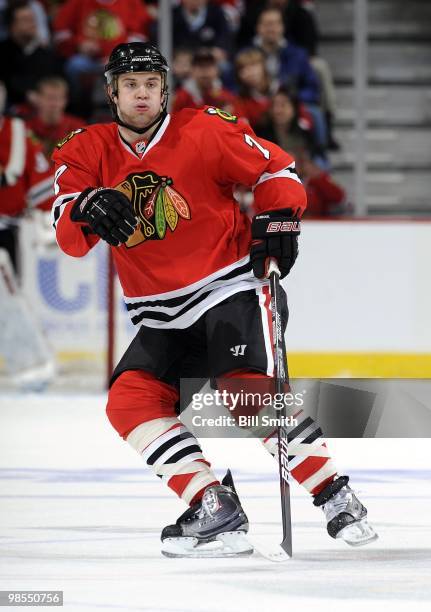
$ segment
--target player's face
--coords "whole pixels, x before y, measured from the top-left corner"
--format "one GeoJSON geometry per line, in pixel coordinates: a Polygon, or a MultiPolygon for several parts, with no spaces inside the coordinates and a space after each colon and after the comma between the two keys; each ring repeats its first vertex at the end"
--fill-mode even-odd
{"type": "Polygon", "coordinates": [[[117,110],[120,117],[124,122],[139,128],[143,128],[154,120],[160,112],[163,100],[162,91],[162,79],[159,73],[150,72],[146,73],[128,73],[119,75],[118,82],[118,95],[113,97],[117,105],[117,110]]]}

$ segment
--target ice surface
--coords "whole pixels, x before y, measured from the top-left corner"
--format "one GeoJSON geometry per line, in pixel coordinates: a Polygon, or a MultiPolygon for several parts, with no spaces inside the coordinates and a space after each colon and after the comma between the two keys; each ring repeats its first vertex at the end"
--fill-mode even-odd
{"type": "MultiPolygon", "coordinates": [[[[159,549],[160,528],[176,519],[185,506],[151,474],[131,448],[113,431],[104,413],[104,395],[21,395],[6,393],[0,399],[0,590],[64,590],[64,607],[68,610],[144,610],[170,612],[230,611],[347,610],[429,610],[431,597],[431,446],[429,440],[329,440],[330,447],[341,472],[351,474],[351,483],[367,506],[370,519],[381,539],[367,547],[354,549],[327,536],[322,514],[297,484],[292,486],[294,558],[284,564],[273,564],[256,555],[245,559],[192,560],[163,558],[159,549]]],[[[233,470],[236,484],[256,537],[276,543],[280,538],[280,516],[276,465],[255,440],[206,440],[202,441],[205,453],[220,477],[228,466],[233,470]]]]}

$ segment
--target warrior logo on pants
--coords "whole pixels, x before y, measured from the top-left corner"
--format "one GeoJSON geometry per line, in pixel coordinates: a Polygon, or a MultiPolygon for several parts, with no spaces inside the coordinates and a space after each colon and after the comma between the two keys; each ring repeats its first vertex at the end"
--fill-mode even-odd
{"type": "Polygon", "coordinates": [[[172,233],[176,229],[179,219],[189,220],[191,216],[189,205],[180,193],[172,187],[173,183],[172,178],[158,175],[150,170],[142,174],[131,174],[115,188],[124,193],[131,201],[135,215],[139,218],[139,223],[135,232],[126,243],[126,247],[131,248],[147,240],[162,240],[165,236],[168,227],[172,233]]]}

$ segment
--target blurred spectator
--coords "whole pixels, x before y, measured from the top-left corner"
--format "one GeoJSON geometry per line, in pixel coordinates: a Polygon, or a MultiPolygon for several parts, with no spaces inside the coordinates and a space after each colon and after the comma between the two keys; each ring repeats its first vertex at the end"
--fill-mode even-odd
{"type": "Polygon", "coordinates": [[[326,124],[319,103],[320,96],[319,83],[315,73],[310,64],[305,51],[289,42],[284,37],[284,27],[282,14],[278,8],[267,8],[260,13],[257,23],[256,30],[257,34],[253,40],[254,45],[262,51],[265,57],[266,65],[269,75],[279,83],[295,90],[299,99],[306,104],[307,108],[313,117],[313,128],[320,147],[325,148],[327,144],[327,133],[326,124]]]}
{"type": "Polygon", "coordinates": [[[180,48],[174,49],[172,66],[173,86],[174,91],[180,87],[191,75],[192,69],[192,63],[193,55],[192,51],[186,48],[180,48]]]}
{"type": "Polygon", "coordinates": [[[309,7],[310,1],[305,2],[301,0],[269,0],[265,1],[257,0],[245,0],[245,9],[241,21],[240,29],[237,38],[237,43],[241,46],[245,46],[250,44],[254,35],[257,20],[263,9],[270,8],[277,8],[282,12],[286,38],[296,45],[301,47],[306,50],[310,57],[317,54],[317,46],[319,38],[319,34],[316,20],[309,7]]]}
{"type": "Polygon", "coordinates": [[[0,0],[0,41],[5,39],[6,37],[7,39],[8,34],[5,22],[5,16],[7,8],[7,4],[8,4],[7,0],[0,0]]]}
{"type": "Polygon", "coordinates": [[[30,0],[29,3],[34,13],[36,21],[38,39],[42,46],[49,46],[51,41],[51,36],[49,26],[48,19],[43,3],[37,0],[30,0]]]}
{"type": "Polygon", "coordinates": [[[82,119],[75,117],[64,112],[68,102],[68,86],[66,81],[59,77],[46,77],[39,82],[35,90],[31,92],[29,96],[32,104],[35,110],[35,115],[27,120],[27,125],[42,144],[45,155],[50,159],[56,144],[72,131],[82,127],[83,123],[82,119]]]}
{"type": "Polygon", "coordinates": [[[111,50],[119,43],[137,40],[147,40],[151,18],[142,0],[66,0],[56,14],[54,25],[54,40],[61,55],[66,58],[65,71],[71,87],[71,105],[75,113],[88,117],[92,110],[92,92],[95,79],[102,73],[103,66],[111,50]]]}
{"type": "Polygon", "coordinates": [[[236,103],[236,97],[229,90],[224,89],[220,80],[219,71],[217,61],[212,52],[208,49],[201,49],[194,54],[192,64],[192,76],[184,82],[183,86],[178,89],[175,95],[172,111],[175,112],[185,108],[200,108],[206,105],[220,108],[231,113],[235,113],[236,103]]]}
{"type": "Polygon", "coordinates": [[[211,48],[217,60],[220,62],[225,60],[229,51],[231,50],[232,38],[230,29],[223,12],[222,8],[213,2],[206,0],[182,0],[180,5],[176,7],[173,12],[173,33],[174,47],[183,47],[195,50],[202,47],[207,47],[211,48]]]}
{"type": "Polygon", "coordinates": [[[277,144],[295,158],[306,154],[315,161],[326,167],[324,152],[316,141],[313,132],[310,120],[305,117],[300,117],[299,106],[299,102],[295,96],[285,87],[281,87],[272,99],[267,122],[264,126],[255,131],[258,135],[277,144]]]}
{"type": "Polygon", "coordinates": [[[64,4],[64,0],[41,0],[44,4],[49,21],[52,24],[62,4],[64,4]]]}
{"type": "Polygon", "coordinates": [[[324,217],[345,214],[351,212],[351,206],[346,199],[346,191],[338,184],[337,184],[329,174],[311,160],[306,153],[296,158],[296,168],[307,193],[307,208],[305,214],[306,217],[324,217]]]}
{"type": "Polygon", "coordinates": [[[333,135],[333,121],[336,109],[336,93],[330,68],[326,60],[318,56],[319,31],[317,22],[314,12],[314,3],[310,0],[305,1],[297,0],[267,0],[267,6],[279,8],[283,14],[286,38],[290,41],[306,50],[311,64],[319,80],[320,86],[320,106],[325,115],[327,127],[328,148],[335,151],[340,148],[333,135]]]}
{"type": "MultiPolygon", "coordinates": [[[[45,2],[41,2],[38,0],[28,0],[28,3],[32,9],[36,20],[37,38],[42,46],[49,46],[51,39],[48,16],[45,10],[45,2]]],[[[5,16],[8,8],[15,0],[0,0],[0,40],[7,38],[8,34],[5,22],[5,16]]]]}
{"type": "Polygon", "coordinates": [[[266,2],[261,0],[244,0],[244,8],[242,12],[239,29],[235,37],[235,44],[237,48],[242,48],[250,46],[255,35],[257,18],[263,9],[266,8],[266,2]]]}
{"type": "Polygon", "coordinates": [[[228,23],[232,32],[236,32],[240,26],[241,17],[244,11],[244,0],[214,0],[215,4],[218,4],[223,10],[228,23]]]}
{"type": "Polygon", "coordinates": [[[270,109],[268,123],[262,128],[256,130],[257,135],[268,140],[275,142],[294,157],[297,171],[306,190],[307,196],[307,217],[321,217],[349,212],[344,189],[335,182],[326,170],[324,155],[313,137],[310,122],[299,114],[299,103],[286,88],[281,88],[274,97],[270,109]]]}
{"type": "Polygon", "coordinates": [[[238,86],[238,106],[243,117],[247,118],[251,126],[256,130],[266,119],[266,114],[270,106],[271,100],[270,95],[271,95],[274,83],[270,79],[267,71],[263,54],[257,49],[246,49],[238,54],[235,59],[235,69],[238,86]]]}
{"type": "Polygon", "coordinates": [[[302,0],[267,0],[266,6],[277,8],[282,11],[286,38],[290,41],[306,50],[310,57],[317,55],[317,50],[319,39],[319,33],[317,23],[310,6],[313,3],[309,1],[305,2],[302,0]]]}
{"type": "Polygon", "coordinates": [[[36,19],[30,3],[25,0],[20,0],[11,4],[6,14],[6,21],[8,28],[8,38],[0,42],[0,56],[2,60],[0,67],[0,78],[6,86],[9,106],[24,102],[26,98],[26,92],[33,87],[42,77],[54,74],[61,74],[61,64],[58,57],[48,48],[44,47],[39,43],[36,19]]]}
{"type": "Polygon", "coordinates": [[[277,9],[264,9],[259,16],[256,28],[256,35],[253,40],[254,46],[260,49],[265,57],[267,70],[271,77],[281,83],[295,88],[301,100],[305,102],[318,103],[320,94],[318,81],[314,72],[309,63],[306,53],[298,47],[288,42],[284,37],[284,26],[281,12],[277,9]]]}

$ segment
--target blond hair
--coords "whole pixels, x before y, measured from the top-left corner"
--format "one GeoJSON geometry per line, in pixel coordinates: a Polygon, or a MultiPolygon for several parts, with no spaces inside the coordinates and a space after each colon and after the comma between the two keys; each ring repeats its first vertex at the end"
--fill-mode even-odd
{"type": "Polygon", "coordinates": [[[255,48],[250,48],[239,52],[235,59],[235,71],[236,79],[239,85],[239,94],[245,96],[249,95],[249,89],[247,85],[241,81],[240,72],[244,67],[257,63],[261,63],[262,64],[264,79],[264,88],[268,91],[270,87],[270,78],[267,70],[264,56],[260,50],[255,48]]]}

